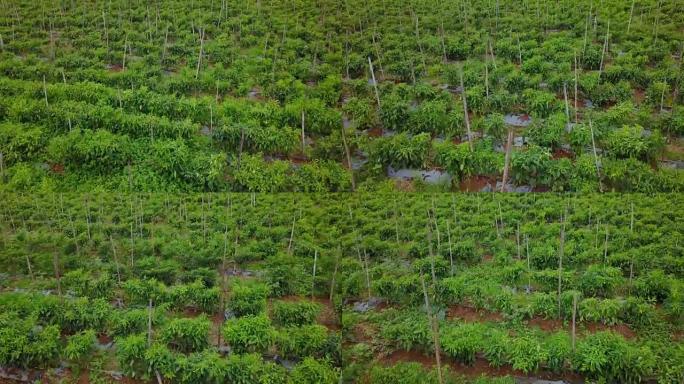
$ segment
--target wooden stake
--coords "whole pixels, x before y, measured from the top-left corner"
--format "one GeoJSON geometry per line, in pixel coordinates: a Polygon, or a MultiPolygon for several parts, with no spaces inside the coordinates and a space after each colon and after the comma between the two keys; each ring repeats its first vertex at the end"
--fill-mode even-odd
{"type": "Polygon", "coordinates": [[[569,124],[571,122],[570,119],[570,115],[568,98],[567,91],[567,84],[565,81],[563,84],[563,89],[565,105],[566,118],[566,122],[569,124]]]}
{"type": "Polygon", "coordinates": [[[438,374],[439,383],[442,384],[444,383],[442,375],[441,366],[441,352],[439,336],[439,332],[438,323],[436,322],[431,309],[428,296],[424,277],[422,271],[420,271],[420,276],[426,310],[427,316],[430,323],[432,327],[432,332],[433,340],[435,347],[435,356],[438,374]]]}
{"type": "Polygon", "coordinates": [[[302,154],[306,153],[305,152],[305,113],[303,109],[302,108],[301,115],[301,136],[302,150],[302,154]]]}
{"type": "Polygon", "coordinates": [[[603,192],[603,188],[602,184],[601,177],[599,162],[597,153],[595,140],[594,135],[593,124],[591,119],[589,119],[590,132],[592,141],[592,146],[597,174],[598,179],[599,189],[601,193],[603,192]]]}
{"type": "Polygon", "coordinates": [[[599,74],[599,78],[600,80],[604,67],[604,65],[605,55],[607,51],[608,47],[608,42],[610,31],[610,20],[608,20],[607,26],[607,30],[606,34],[600,63],[599,74]]]}
{"type": "Polygon", "coordinates": [[[61,281],[60,265],[59,254],[56,250],[53,253],[53,267],[55,276],[57,283],[57,290],[58,294],[60,297],[62,296],[61,281]]]}
{"type": "Polygon", "coordinates": [[[471,129],[467,103],[466,91],[463,78],[463,68],[461,68],[459,73],[460,77],[460,82],[462,93],[461,92],[462,97],[464,113],[465,120],[468,139],[470,150],[473,151],[473,146],[471,129]]]}
{"type": "Polygon", "coordinates": [[[575,122],[577,125],[578,121],[578,67],[577,54],[575,51],[574,58],[574,65],[575,63],[574,72],[574,81],[575,79],[574,88],[574,112],[575,122]]]}
{"type": "Polygon", "coordinates": [[[629,21],[628,22],[627,33],[629,33],[631,28],[632,21],[634,8],[635,6],[635,0],[632,0],[630,11],[629,21]]]}
{"type": "Polygon", "coordinates": [[[126,33],[124,44],[123,60],[122,65],[122,71],[125,71],[126,67],[127,48],[127,39],[128,35],[126,33]]]}
{"type": "Polygon", "coordinates": [[[339,265],[339,261],[341,253],[341,250],[339,246],[338,247],[336,254],[335,265],[331,281],[329,296],[329,301],[332,302],[334,293],[336,286],[336,279],[338,271],[339,265]]]}
{"type": "Polygon", "coordinates": [[[450,260],[450,276],[453,277],[454,273],[454,263],[452,250],[451,233],[450,227],[449,220],[446,220],[447,226],[448,241],[448,245],[450,260]]]}
{"type": "Polygon", "coordinates": [[[341,132],[342,140],[344,148],[351,179],[351,187],[353,193],[355,190],[355,182],[354,171],[352,166],[350,150],[346,139],[346,134],[344,124],[342,124],[341,128],[341,132]]]}
{"type": "Polygon", "coordinates": [[[4,184],[5,177],[4,168],[4,156],[2,152],[0,152],[0,183],[4,184]]]}
{"type": "Polygon", "coordinates": [[[379,109],[380,107],[381,109],[381,104],[376,78],[374,72],[373,65],[370,56],[368,56],[368,61],[370,70],[372,77],[373,85],[377,103],[379,109]]]}
{"type": "Polygon", "coordinates": [[[561,227],[560,240],[559,255],[558,278],[558,312],[559,320],[561,317],[561,303],[562,281],[562,265],[564,253],[565,231],[565,222],[567,214],[567,210],[565,214],[561,219],[561,227]]]}
{"type": "Polygon", "coordinates": [[[505,192],[506,185],[508,178],[509,171],[510,165],[513,140],[513,130],[509,128],[508,133],[506,149],[505,160],[503,175],[501,188],[499,192],[505,192]]]}
{"type": "Polygon", "coordinates": [[[49,107],[47,92],[46,82],[46,78],[44,74],[43,76],[43,88],[44,98],[46,106],[47,107],[49,107]]]}
{"type": "Polygon", "coordinates": [[[113,257],[115,262],[117,275],[117,280],[120,285],[121,283],[121,279],[120,268],[116,251],[116,249],[111,233],[110,236],[110,240],[111,248],[113,253],[113,257]]]}
{"type": "Polygon", "coordinates": [[[576,323],[577,301],[577,296],[575,293],[573,296],[573,300],[572,321],[572,326],[571,337],[572,349],[573,353],[575,352],[576,338],[576,323]]]}
{"type": "Polygon", "coordinates": [[[201,66],[202,59],[203,53],[203,45],[205,33],[205,28],[201,28],[200,31],[200,47],[199,52],[198,61],[195,78],[197,79],[198,78],[201,66]]]}
{"type": "Polygon", "coordinates": [[[371,287],[369,271],[368,258],[367,252],[365,248],[364,249],[364,261],[365,273],[367,289],[368,300],[372,297],[371,292],[371,287]]]}
{"type": "Polygon", "coordinates": [[[313,301],[315,291],[315,287],[316,271],[318,254],[318,250],[316,247],[314,255],[314,260],[312,276],[312,285],[311,298],[313,301]]]}
{"type": "Polygon", "coordinates": [[[609,227],[605,226],[605,231],[604,250],[604,265],[607,265],[607,261],[608,245],[608,241],[609,233],[608,228],[609,227]]]}
{"type": "Polygon", "coordinates": [[[529,239],[527,235],[525,235],[526,256],[527,260],[528,281],[528,283],[527,290],[529,294],[531,291],[531,265],[530,261],[529,244],[529,239]]]}

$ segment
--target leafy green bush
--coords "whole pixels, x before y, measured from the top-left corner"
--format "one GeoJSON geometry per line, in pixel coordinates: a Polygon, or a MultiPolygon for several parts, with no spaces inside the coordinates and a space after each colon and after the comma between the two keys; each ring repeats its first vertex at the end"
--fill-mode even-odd
{"type": "Polygon", "coordinates": [[[654,300],[661,303],[668,299],[671,293],[671,280],[661,269],[650,270],[646,275],[638,277],[635,281],[635,292],[637,296],[647,299],[654,300]]]}
{"type": "Polygon", "coordinates": [[[375,365],[370,369],[370,381],[374,383],[383,384],[393,384],[397,383],[408,384],[435,384],[439,383],[436,374],[428,372],[420,363],[412,362],[400,362],[391,366],[387,367],[375,365]]]}
{"type": "Polygon", "coordinates": [[[264,315],[248,315],[243,317],[227,321],[222,330],[225,339],[232,349],[238,353],[259,352],[264,352],[268,350],[275,340],[276,336],[276,330],[272,327],[270,319],[264,315]]]}
{"type": "Polygon", "coordinates": [[[654,158],[664,147],[664,142],[660,133],[656,131],[649,134],[645,134],[644,129],[639,125],[629,126],[626,125],[621,128],[610,132],[606,138],[604,144],[610,155],[619,158],[633,158],[645,160],[654,158]]]}
{"type": "Polygon", "coordinates": [[[521,371],[527,373],[536,371],[541,363],[547,359],[547,352],[537,340],[530,336],[520,336],[512,339],[512,341],[509,347],[509,358],[513,368],[521,371]]]}
{"type": "Polygon", "coordinates": [[[287,358],[302,358],[307,356],[318,357],[322,357],[328,336],[327,328],[321,325],[315,324],[311,325],[306,325],[299,327],[289,327],[280,330],[277,340],[277,346],[280,353],[287,358]]]}
{"type": "Polygon", "coordinates": [[[64,355],[66,358],[77,366],[81,367],[87,364],[89,359],[95,348],[95,345],[97,341],[95,333],[93,330],[86,330],[69,337],[64,351],[64,355]]]}
{"type": "Polygon", "coordinates": [[[112,311],[111,305],[102,299],[98,299],[90,300],[83,298],[65,301],[65,305],[63,317],[61,325],[62,329],[68,332],[76,332],[88,329],[92,329],[98,331],[103,331],[108,321],[112,311]]]}
{"type": "Polygon", "coordinates": [[[166,343],[174,349],[184,353],[203,351],[209,344],[208,339],[211,326],[211,322],[203,315],[197,318],[181,318],[173,319],[161,329],[160,339],[166,343]]]}
{"type": "Polygon", "coordinates": [[[291,326],[299,326],[313,323],[321,310],[321,306],[315,302],[305,301],[295,302],[281,301],[277,301],[273,303],[271,316],[276,324],[291,326]]]}
{"type": "Polygon", "coordinates": [[[610,297],[615,289],[622,281],[622,276],[619,268],[612,267],[596,264],[592,264],[584,271],[579,280],[579,284],[583,294],[587,296],[593,296],[610,297]]]}
{"type": "Polygon", "coordinates": [[[548,149],[537,146],[532,146],[523,151],[517,151],[512,154],[511,164],[512,172],[512,177],[515,183],[520,184],[526,184],[534,186],[538,184],[546,173],[550,163],[551,155],[548,149]]]}
{"type": "Polygon", "coordinates": [[[94,277],[82,269],[78,269],[66,273],[62,279],[65,288],[73,291],[76,296],[95,298],[109,299],[111,297],[113,290],[114,282],[109,274],[103,274],[97,277],[94,277]]]}
{"type": "Polygon", "coordinates": [[[625,383],[637,383],[652,373],[657,362],[648,347],[630,345],[620,336],[611,332],[598,332],[583,339],[578,343],[576,356],[573,360],[573,368],[593,379],[600,379],[625,383]]]}
{"type": "Polygon", "coordinates": [[[0,364],[9,367],[34,367],[43,368],[53,364],[57,359],[61,350],[59,328],[53,325],[43,327],[37,326],[32,318],[21,318],[14,312],[0,314],[0,364]]]}
{"type": "Polygon", "coordinates": [[[546,364],[549,369],[554,372],[562,372],[570,361],[572,354],[571,342],[570,338],[566,332],[557,332],[544,339],[543,344],[543,348],[546,352],[546,364]]]}
{"type": "Polygon", "coordinates": [[[371,142],[368,148],[369,157],[370,161],[378,166],[385,166],[389,165],[396,168],[407,167],[424,167],[427,163],[431,138],[429,134],[423,133],[411,136],[405,133],[401,133],[393,136],[377,138],[371,142]]]}
{"type": "Polygon", "coordinates": [[[132,377],[142,377],[146,372],[145,356],[147,345],[147,338],[146,334],[140,333],[121,338],[115,339],[116,345],[116,355],[119,365],[124,373],[132,377]]]}
{"type": "Polygon", "coordinates": [[[267,286],[259,284],[249,286],[247,285],[235,285],[232,289],[230,299],[228,302],[228,309],[232,311],[236,316],[257,315],[264,311],[266,307],[266,298],[268,297],[269,291],[267,286]]]}
{"type": "Polygon", "coordinates": [[[380,331],[382,337],[393,342],[397,347],[405,350],[418,349],[429,351],[433,348],[433,342],[429,325],[425,314],[417,311],[402,313],[397,313],[382,324],[380,331]]]}
{"type": "Polygon", "coordinates": [[[443,351],[450,356],[469,366],[475,362],[476,353],[483,349],[483,333],[485,329],[484,325],[477,323],[468,323],[451,326],[440,331],[440,341],[443,351]]]}
{"type": "Polygon", "coordinates": [[[301,362],[291,371],[289,383],[316,384],[332,384],[336,383],[339,375],[340,374],[325,361],[319,361],[311,357],[307,357],[301,362]]]}

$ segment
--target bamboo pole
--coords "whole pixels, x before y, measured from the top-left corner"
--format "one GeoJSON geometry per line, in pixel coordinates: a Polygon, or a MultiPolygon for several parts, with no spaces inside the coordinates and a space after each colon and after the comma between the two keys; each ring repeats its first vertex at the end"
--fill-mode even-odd
{"type": "Polygon", "coordinates": [[[450,261],[450,276],[453,277],[454,273],[454,262],[452,248],[451,235],[451,231],[449,221],[450,220],[446,220],[447,228],[448,242],[448,246],[450,261]]]}
{"type": "Polygon", "coordinates": [[[368,56],[368,60],[370,71],[372,76],[372,80],[378,108],[381,108],[381,103],[376,79],[374,72],[372,61],[370,57],[371,56],[368,56]]]}
{"type": "Polygon", "coordinates": [[[341,129],[341,135],[347,161],[351,179],[351,188],[352,192],[354,192],[356,187],[355,182],[354,172],[351,160],[351,155],[349,147],[346,138],[346,134],[344,124],[342,124],[341,129]]]}
{"type": "Polygon", "coordinates": [[[567,214],[567,210],[565,215],[561,217],[561,227],[560,240],[559,255],[558,278],[558,315],[561,319],[561,303],[562,281],[562,274],[564,250],[565,236],[565,223],[567,214]]]}
{"type": "Polygon", "coordinates": [[[529,294],[531,291],[531,265],[530,261],[529,244],[529,239],[528,235],[525,235],[526,256],[527,260],[528,281],[527,290],[529,294]]]}
{"type": "Polygon", "coordinates": [[[200,28],[199,34],[200,38],[200,46],[198,58],[198,62],[196,70],[195,78],[197,79],[198,78],[201,66],[203,54],[203,50],[205,33],[205,28],[200,28]]]}
{"type": "Polygon", "coordinates": [[[314,255],[314,259],[312,275],[312,282],[311,299],[313,300],[315,293],[315,284],[316,274],[317,264],[318,254],[318,250],[316,247],[314,255]]]}
{"type": "Polygon", "coordinates": [[[599,187],[600,192],[603,192],[603,188],[602,184],[601,177],[599,162],[597,153],[595,140],[592,120],[590,118],[589,120],[590,131],[592,142],[592,146],[597,174],[599,187]]]}
{"type": "Polygon", "coordinates": [[[513,130],[509,128],[508,130],[506,150],[505,161],[502,182],[500,192],[505,192],[506,184],[508,179],[511,157],[512,148],[513,140],[513,130]]]}
{"type": "Polygon", "coordinates": [[[117,280],[120,285],[121,283],[121,277],[120,268],[117,255],[116,249],[111,233],[110,234],[110,242],[114,260],[115,262],[116,269],[117,275],[117,280]]]}
{"type": "Polygon", "coordinates": [[[601,58],[599,72],[599,78],[600,80],[604,67],[604,65],[605,55],[607,51],[608,47],[608,43],[610,31],[610,20],[608,20],[607,26],[607,30],[606,34],[603,48],[601,58]]]}
{"type": "Polygon", "coordinates": [[[466,95],[466,91],[463,78],[463,69],[461,68],[459,73],[460,77],[461,93],[462,97],[464,113],[465,122],[469,145],[471,151],[473,151],[472,133],[471,132],[470,121],[468,113],[467,99],[466,95]]]}
{"type": "Polygon", "coordinates": [[[435,356],[438,374],[439,383],[443,384],[444,382],[442,375],[441,364],[441,350],[439,336],[439,331],[438,324],[433,316],[427,292],[425,281],[423,274],[421,269],[420,276],[423,293],[427,316],[432,328],[433,341],[435,348],[435,356]]]}
{"type": "Polygon", "coordinates": [[[627,33],[631,32],[630,31],[633,17],[633,13],[635,5],[635,0],[632,0],[630,11],[629,21],[628,22],[627,33]]]}

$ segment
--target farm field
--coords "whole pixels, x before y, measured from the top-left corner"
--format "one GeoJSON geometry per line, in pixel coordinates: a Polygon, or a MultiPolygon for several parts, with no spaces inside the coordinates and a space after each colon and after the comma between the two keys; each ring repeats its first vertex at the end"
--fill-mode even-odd
{"type": "Polygon", "coordinates": [[[0,383],[83,384],[684,384],[684,0],[0,0],[0,383]]]}
{"type": "Polygon", "coordinates": [[[568,382],[681,383],[684,364],[684,267],[682,263],[684,203],[680,194],[644,195],[466,194],[140,194],[97,194],[3,194],[0,231],[0,374],[6,379],[46,382],[289,383],[438,383],[440,371],[445,382],[512,383],[554,378],[568,382]]]}
{"type": "Polygon", "coordinates": [[[367,190],[563,191],[676,192],[684,190],[682,136],[684,132],[683,80],[684,17],[679,0],[532,1],[476,0],[446,2],[397,0],[249,1],[207,0],[151,2],[119,0],[96,2],[5,0],[0,10],[0,144],[2,178],[12,190],[74,191],[183,192],[217,191],[304,192],[367,190]]]}

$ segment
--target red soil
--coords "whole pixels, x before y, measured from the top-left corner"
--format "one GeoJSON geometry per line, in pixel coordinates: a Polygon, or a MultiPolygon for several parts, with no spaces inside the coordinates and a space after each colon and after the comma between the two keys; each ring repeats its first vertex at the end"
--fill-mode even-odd
{"type": "Polygon", "coordinates": [[[503,317],[498,313],[481,310],[476,309],[471,307],[460,305],[455,305],[449,307],[447,311],[447,318],[451,320],[451,319],[458,318],[470,322],[486,322],[484,321],[498,322],[503,321],[503,317]]]}
{"type": "Polygon", "coordinates": [[[110,343],[112,340],[112,338],[107,335],[108,334],[102,333],[97,336],[98,340],[99,343],[104,345],[110,343]]]}
{"type": "Polygon", "coordinates": [[[51,164],[50,166],[50,170],[54,173],[60,174],[64,174],[64,165],[62,164],[57,163],[55,164],[51,164]]]}
{"type": "Polygon", "coordinates": [[[485,186],[490,185],[495,185],[494,179],[487,176],[477,175],[465,179],[461,182],[459,186],[459,190],[463,192],[478,192],[482,190],[485,186]]]}
{"type": "Polygon", "coordinates": [[[118,64],[112,64],[108,67],[108,71],[111,72],[121,72],[123,69],[122,65],[118,64]]]}
{"type": "Polygon", "coordinates": [[[556,159],[565,158],[572,159],[574,158],[574,154],[572,152],[562,149],[559,148],[554,151],[551,158],[556,159]]]}
{"type": "Polygon", "coordinates": [[[381,137],[383,134],[383,129],[379,127],[375,127],[368,130],[368,136],[371,137],[378,138],[376,137],[381,137]]]}

